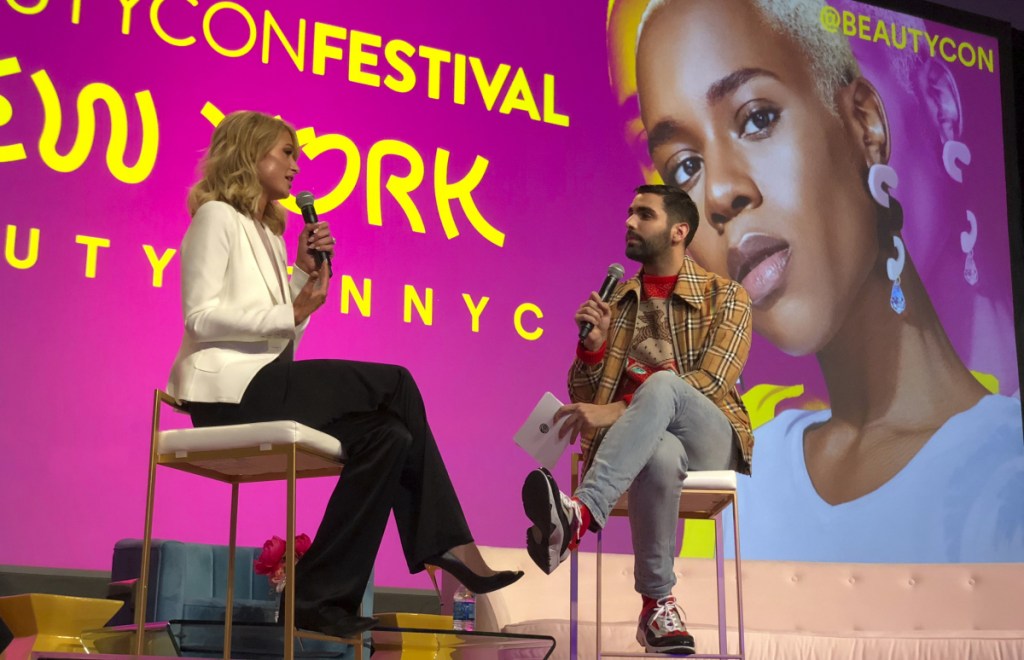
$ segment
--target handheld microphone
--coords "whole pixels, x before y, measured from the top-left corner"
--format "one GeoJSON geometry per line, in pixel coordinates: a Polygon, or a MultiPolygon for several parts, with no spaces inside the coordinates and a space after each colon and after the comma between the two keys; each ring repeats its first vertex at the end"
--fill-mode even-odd
{"type": "MultiPolygon", "coordinates": [[[[319,222],[317,213],[314,206],[315,198],[309,191],[303,191],[298,194],[295,199],[297,204],[300,208],[303,219],[306,224],[314,224],[319,222]]],[[[328,261],[329,275],[333,277],[333,272],[330,253],[319,251],[313,251],[314,260],[318,270],[324,259],[328,261]]]]}
{"type": "MultiPolygon", "coordinates": [[[[604,280],[598,293],[602,301],[606,303],[610,299],[616,285],[624,274],[624,269],[622,265],[614,262],[608,269],[606,278],[604,280]]],[[[592,323],[586,322],[581,325],[579,335],[580,342],[584,340],[594,328],[592,323]]]]}

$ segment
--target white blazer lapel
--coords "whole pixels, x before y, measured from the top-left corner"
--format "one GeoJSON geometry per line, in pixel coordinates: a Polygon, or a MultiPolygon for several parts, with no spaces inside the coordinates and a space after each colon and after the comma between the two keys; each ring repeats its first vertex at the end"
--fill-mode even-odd
{"type": "Polygon", "coordinates": [[[282,237],[275,236],[271,236],[270,241],[274,251],[277,256],[282,269],[281,274],[283,281],[283,287],[287,303],[292,303],[289,283],[290,279],[287,268],[288,260],[286,252],[287,248],[282,237]]]}
{"type": "Polygon", "coordinates": [[[264,246],[257,227],[255,221],[242,215],[241,220],[249,245],[274,304],[282,304],[280,288],[276,271],[264,246]]]}

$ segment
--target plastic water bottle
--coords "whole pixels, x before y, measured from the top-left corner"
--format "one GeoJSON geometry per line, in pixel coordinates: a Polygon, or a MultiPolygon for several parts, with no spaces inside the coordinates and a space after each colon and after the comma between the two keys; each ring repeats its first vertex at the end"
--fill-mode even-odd
{"type": "Polygon", "coordinates": [[[475,607],[475,596],[464,585],[460,585],[453,597],[453,628],[457,631],[473,631],[475,627],[476,610],[475,607]]]}

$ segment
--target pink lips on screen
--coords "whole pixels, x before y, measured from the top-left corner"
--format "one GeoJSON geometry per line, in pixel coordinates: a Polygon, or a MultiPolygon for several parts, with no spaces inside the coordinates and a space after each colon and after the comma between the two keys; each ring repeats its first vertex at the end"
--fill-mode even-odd
{"type": "Polygon", "coordinates": [[[778,237],[757,233],[748,233],[743,236],[738,245],[729,249],[727,262],[730,276],[742,284],[749,294],[754,305],[761,303],[782,286],[791,251],[789,243],[778,237]]]}

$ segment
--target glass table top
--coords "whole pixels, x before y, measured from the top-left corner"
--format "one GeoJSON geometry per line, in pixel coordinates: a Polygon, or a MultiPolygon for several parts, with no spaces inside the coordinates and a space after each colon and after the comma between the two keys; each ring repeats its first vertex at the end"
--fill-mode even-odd
{"type": "MultiPolygon", "coordinates": [[[[391,626],[378,626],[367,633],[375,660],[542,660],[549,657],[555,648],[555,639],[549,636],[503,633],[483,631],[457,631],[447,628],[391,626]]],[[[159,653],[147,648],[151,655],[175,656],[182,653],[223,654],[223,621],[172,620],[164,623],[147,624],[147,637],[159,631],[173,638],[173,644],[163,644],[159,653]]],[[[248,623],[235,621],[232,625],[232,658],[245,659],[281,658],[283,649],[284,637],[283,627],[275,623],[248,623]]],[[[295,638],[295,658],[336,658],[348,652],[349,645],[321,639],[295,638]]],[[[134,635],[134,626],[119,626],[90,631],[82,635],[93,639],[97,652],[121,651],[134,635]]]]}

